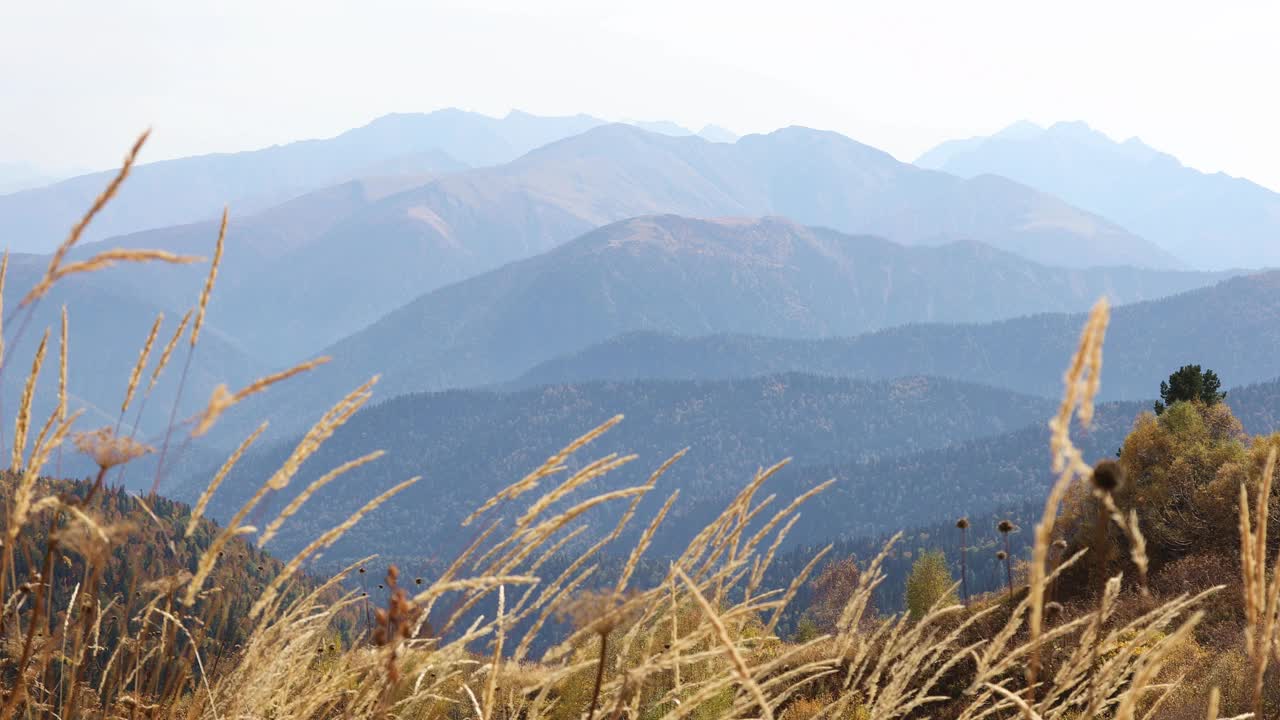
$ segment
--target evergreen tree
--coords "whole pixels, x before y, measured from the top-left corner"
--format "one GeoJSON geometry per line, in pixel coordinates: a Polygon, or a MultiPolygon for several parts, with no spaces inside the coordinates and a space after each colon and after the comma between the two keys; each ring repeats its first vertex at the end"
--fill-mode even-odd
{"type": "Polygon", "coordinates": [[[1201,369],[1200,365],[1185,365],[1170,375],[1168,380],[1160,382],[1160,401],[1155,402],[1154,409],[1157,414],[1161,414],[1168,406],[1180,401],[1197,401],[1207,405],[1213,405],[1225,399],[1226,393],[1220,392],[1221,384],[1220,380],[1214,371],[1201,369]]]}

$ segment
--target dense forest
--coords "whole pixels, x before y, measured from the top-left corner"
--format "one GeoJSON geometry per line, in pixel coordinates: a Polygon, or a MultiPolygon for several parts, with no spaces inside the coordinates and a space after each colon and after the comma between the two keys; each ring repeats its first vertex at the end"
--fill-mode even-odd
{"type": "MultiPolygon", "coordinates": [[[[721,510],[733,490],[757,470],[786,458],[849,462],[1002,434],[1038,421],[1050,412],[1051,402],[966,383],[922,377],[874,383],[797,374],[732,381],[601,383],[543,388],[514,394],[467,391],[402,396],[357,413],[300,471],[306,479],[378,447],[388,456],[355,470],[321,491],[281,538],[282,547],[293,548],[352,512],[369,492],[421,473],[425,479],[378,513],[378,522],[360,525],[327,556],[331,563],[358,556],[358,547],[377,547],[383,555],[430,555],[439,564],[470,540],[455,529],[462,516],[507,484],[525,475],[563,445],[566,426],[584,431],[618,413],[626,419],[592,449],[600,455],[636,453],[639,459],[609,476],[608,488],[640,481],[677,451],[689,448],[658,488],[680,487],[683,499],[672,510],[676,526],[694,530],[721,510]]],[[[227,517],[253,490],[252,478],[266,476],[297,446],[295,440],[248,454],[234,469],[212,506],[214,517],[227,517]]],[[[192,475],[177,496],[187,499],[197,498],[216,468],[192,475]]],[[[685,541],[678,530],[662,538],[673,547],[685,541]]],[[[647,512],[662,504],[657,492],[641,506],[647,512]]],[[[289,501],[290,490],[269,502],[276,509],[289,501]]],[[[827,478],[806,475],[812,485],[827,478]]],[[[880,524],[857,534],[885,528],[880,524]]]]}

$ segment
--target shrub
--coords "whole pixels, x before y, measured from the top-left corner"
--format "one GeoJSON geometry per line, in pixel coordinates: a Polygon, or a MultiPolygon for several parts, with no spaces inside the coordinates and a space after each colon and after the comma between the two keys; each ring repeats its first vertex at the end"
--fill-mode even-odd
{"type": "Polygon", "coordinates": [[[930,551],[920,555],[913,564],[911,573],[907,581],[907,600],[908,612],[913,619],[920,619],[937,604],[945,606],[958,602],[953,589],[954,583],[944,555],[941,551],[930,551]]]}

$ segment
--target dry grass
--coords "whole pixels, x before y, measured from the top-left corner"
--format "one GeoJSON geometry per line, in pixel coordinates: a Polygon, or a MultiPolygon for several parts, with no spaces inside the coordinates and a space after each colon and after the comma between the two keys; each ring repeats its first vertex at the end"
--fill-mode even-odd
{"type": "MultiPolygon", "coordinates": [[[[769,515],[776,497],[757,497],[780,465],[760,471],[692,541],[653,587],[628,589],[637,564],[677,499],[675,491],[644,528],[616,581],[600,577],[600,557],[634,519],[638,505],[680,454],[660,465],[644,485],[598,492],[567,506],[597,479],[637,458],[607,454],[568,474],[569,461],[621,421],[619,416],[585,434],[482,505],[463,525],[504,504],[516,525],[499,533],[495,521],[438,578],[416,581],[412,598],[394,585],[391,604],[341,640],[336,631],[363,599],[342,584],[365,567],[355,564],[316,587],[298,583],[310,560],[417,478],[401,482],[307,545],[257,588],[244,641],[232,647],[203,631],[214,623],[201,601],[225,591],[207,583],[235,538],[252,536],[263,545],[301,512],[310,495],[351,468],[378,458],[380,450],[341,465],[303,489],[262,531],[242,523],[267,496],[286,490],[302,463],[370,399],[376,377],[339,400],[205,548],[194,568],[164,566],[163,545],[190,539],[212,496],[263,428],[245,440],[211,481],[183,531],[155,539],[161,578],[130,597],[113,596],[101,572],[119,534],[103,520],[91,492],[86,498],[39,493],[38,473],[79,416],[65,413],[65,379],[60,379],[60,409],[42,431],[29,460],[23,458],[30,403],[45,345],[38,351],[18,418],[23,440],[15,443],[13,484],[0,569],[0,675],[5,683],[0,718],[479,718],[641,718],[914,718],[940,714],[965,720],[997,718],[1161,717],[1179,683],[1168,675],[1192,640],[1204,600],[1216,590],[1136,603],[1116,576],[1108,580],[1096,606],[1067,617],[1046,618],[1045,589],[1082,555],[1049,564],[1055,520],[1067,491],[1092,473],[1070,438],[1074,417],[1088,425],[1099,380],[1108,308],[1101,302],[1091,313],[1065,378],[1064,400],[1051,425],[1055,481],[1036,529],[1028,583],[1011,596],[932,608],[915,620],[899,615],[871,618],[871,602],[893,542],[866,564],[831,633],[794,645],[775,636],[774,628],[823,553],[785,588],[761,588],[766,572],[806,501],[830,484],[822,484],[769,515]],[[617,505],[622,519],[554,577],[544,577],[549,560],[591,533],[581,518],[593,508],[617,505]],[[30,557],[20,578],[13,553],[17,535],[38,528],[44,535],[43,557],[30,557]],[[573,607],[573,628],[551,635],[548,622],[573,607]],[[528,659],[539,638],[553,644],[535,660],[528,659]],[[558,474],[561,482],[537,497],[529,494],[558,474]],[[72,588],[53,583],[55,564],[63,578],[77,577],[72,588]],[[593,586],[611,589],[599,596],[583,595],[593,586]]],[[[1276,651],[1280,582],[1267,572],[1266,511],[1275,454],[1271,455],[1255,519],[1243,493],[1239,522],[1255,713],[1269,658],[1276,651]]],[[[28,302],[69,272],[106,268],[106,261],[61,265],[67,250],[128,174],[144,134],[117,176],[59,250],[28,302]]],[[[104,429],[77,443],[106,470],[143,452],[134,441],[104,429]]],[[[221,387],[195,429],[197,435],[235,402],[319,364],[319,359],[259,381],[233,395],[221,387]]],[[[226,214],[198,306],[190,342],[198,338],[226,236],[226,214]]],[[[1109,515],[1128,538],[1138,568],[1146,567],[1137,515],[1109,515]]],[[[128,384],[131,398],[159,325],[155,326],[128,384]]],[[[183,332],[189,313],[162,353],[148,392],[183,332]]],[[[1216,687],[1201,698],[1215,719],[1221,697],[1216,687]]],[[[165,259],[152,251],[132,251],[135,259],[165,259]]]]}

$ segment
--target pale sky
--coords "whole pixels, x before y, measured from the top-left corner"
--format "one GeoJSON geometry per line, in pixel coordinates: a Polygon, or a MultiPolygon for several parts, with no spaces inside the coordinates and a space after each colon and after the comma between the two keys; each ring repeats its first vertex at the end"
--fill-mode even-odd
{"type": "Polygon", "coordinates": [[[1202,170],[1230,172],[1280,189],[1279,4],[1260,2],[920,1],[716,0],[508,0],[338,1],[0,0],[0,162],[17,161],[52,170],[113,167],[141,128],[155,127],[145,160],[249,149],[306,138],[331,136],[389,112],[427,111],[451,106],[499,115],[514,107],[538,114],[588,113],[608,119],[668,119],[692,128],[715,122],[741,134],[796,124],[838,131],[909,161],[941,140],[989,133],[1022,118],[1042,124],[1081,119],[1119,140],[1134,135],[1202,170]]]}

